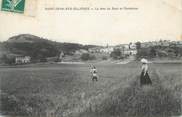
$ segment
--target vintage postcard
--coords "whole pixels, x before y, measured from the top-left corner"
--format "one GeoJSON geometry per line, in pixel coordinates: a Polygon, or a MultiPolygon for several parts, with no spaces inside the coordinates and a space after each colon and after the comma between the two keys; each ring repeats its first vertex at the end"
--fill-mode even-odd
{"type": "Polygon", "coordinates": [[[182,117],[182,18],[182,0],[0,0],[0,117],[182,117]]]}

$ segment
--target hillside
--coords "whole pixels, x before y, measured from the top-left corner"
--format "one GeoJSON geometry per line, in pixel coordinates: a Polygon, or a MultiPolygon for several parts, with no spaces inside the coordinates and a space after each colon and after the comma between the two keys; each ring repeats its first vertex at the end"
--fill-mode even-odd
{"type": "Polygon", "coordinates": [[[31,43],[40,42],[49,41],[36,36],[28,34],[21,34],[23,35],[19,35],[11,37],[6,41],[9,43],[31,43]]]}
{"type": "MultiPolygon", "coordinates": [[[[35,60],[43,58],[59,56],[60,52],[63,52],[68,55],[73,53],[77,50],[81,49],[85,49],[86,50],[91,47],[96,47],[93,45],[83,45],[75,43],[63,43],[52,41],[47,39],[32,35],[28,34],[24,34],[20,35],[14,36],[10,38],[6,41],[2,43],[1,42],[1,47],[3,47],[6,52],[4,53],[9,54],[9,53],[13,54],[16,54],[26,56],[30,56],[35,60]]],[[[1,53],[2,53],[2,48],[1,51],[0,49],[1,53]]]]}

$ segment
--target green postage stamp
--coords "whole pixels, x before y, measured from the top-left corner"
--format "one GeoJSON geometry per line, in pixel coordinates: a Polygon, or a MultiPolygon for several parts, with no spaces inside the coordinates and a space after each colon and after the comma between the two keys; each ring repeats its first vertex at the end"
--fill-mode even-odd
{"type": "Polygon", "coordinates": [[[1,10],[4,11],[14,12],[19,13],[24,13],[25,4],[25,0],[2,0],[1,10]]]}

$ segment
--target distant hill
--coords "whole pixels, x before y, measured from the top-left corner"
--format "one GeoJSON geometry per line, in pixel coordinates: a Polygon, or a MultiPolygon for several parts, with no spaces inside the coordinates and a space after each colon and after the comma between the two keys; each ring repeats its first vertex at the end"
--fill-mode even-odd
{"type": "Polygon", "coordinates": [[[14,36],[8,39],[7,42],[12,43],[32,43],[39,42],[44,41],[42,42],[46,41],[46,40],[36,36],[28,34],[24,34],[20,35],[14,36]]]}
{"type": "Polygon", "coordinates": [[[76,50],[83,49],[87,50],[92,47],[97,47],[94,45],[85,45],[74,43],[62,43],[49,40],[44,38],[40,38],[40,37],[28,34],[24,34],[20,35],[14,36],[10,38],[6,41],[1,43],[0,46],[1,52],[2,50],[1,48],[5,48],[3,49],[6,50],[7,53],[9,53],[27,56],[31,56],[33,60],[34,59],[38,59],[50,57],[54,57],[59,55],[61,53],[59,52],[64,52],[65,54],[69,54],[69,55],[75,52],[76,50]]]}

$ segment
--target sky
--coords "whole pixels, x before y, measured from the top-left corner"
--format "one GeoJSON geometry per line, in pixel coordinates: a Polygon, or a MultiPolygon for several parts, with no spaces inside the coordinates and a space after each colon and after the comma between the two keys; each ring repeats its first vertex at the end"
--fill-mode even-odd
{"type": "Polygon", "coordinates": [[[171,40],[182,40],[182,0],[50,0],[26,0],[25,13],[23,14],[12,13],[0,11],[0,41],[6,41],[9,37],[20,34],[31,34],[49,39],[54,41],[63,42],[70,42],[77,43],[86,44],[107,45],[105,44],[113,45],[125,43],[141,41],[141,42],[148,41],[153,41],[162,39],[171,40]],[[57,8],[73,7],[80,8],[78,7],[101,8],[125,8],[123,7],[138,8],[134,10],[128,10],[124,9],[120,10],[99,11],[93,10],[74,10],[70,11],[62,10],[45,10],[45,8],[57,8]]]}

